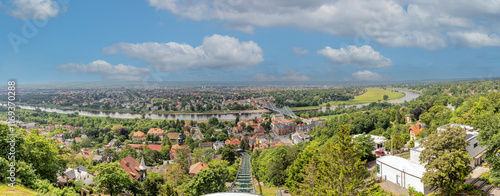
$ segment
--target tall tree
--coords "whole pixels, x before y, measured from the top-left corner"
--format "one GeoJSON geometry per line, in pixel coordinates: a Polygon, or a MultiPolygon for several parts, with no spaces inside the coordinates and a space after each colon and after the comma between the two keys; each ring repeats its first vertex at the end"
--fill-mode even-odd
{"type": "Polygon", "coordinates": [[[481,146],[487,146],[486,160],[489,162],[492,167],[490,171],[489,170],[490,177],[494,184],[500,184],[500,114],[496,114],[494,115],[484,115],[478,120],[477,124],[479,129],[481,130],[479,134],[479,140],[481,146]]]}
{"type": "Polygon", "coordinates": [[[375,187],[375,180],[364,165],[366,162],[361,159],[360,148],[352,139],[350,135],[350,128],[346,125],[340,125],[339,130],[334,141],[330,140],[325,145],[317,154],[313,155],[309,164],[305,166],[304,182],[300,184],[298,189],[294,190],[300,195],[368,195],[375,187]]]}
{"type": "Polygon", "coordinates": [[[424,149],[420,155],[420,162],[425,165],[426,172],[424,174],[422,181],[426,186],[430,186],[432,190],[437,190],[450,195],[456,194],[459,188],[465,181],[466,176],[471,172],[471,168],[469,165],[471,161],[470,155],[466,152],[467,143],[465,139],[466,134],[465,130],[457,126],[452,126],[448,125],[445,129],[432,134],[421,142],[424,149]]]}
{"type": "Polygon", "coordinates": [[[179,195],[178,192],[177,192],[172,184],[166,184],[164,185],[163,185],[161,189],[161,194],[159,195],[164,196],[177,196],[179,195]]]}
{"type": "Polygon", "coordinates": [[[23,160],[27,163],[31,163],[35,169],[36,167],[36,174],[41,176],[43,179],[47,179],[52,182],[56,182],[56,176],[55,174],[63,169],[64,165],[62,158],[59,155],[58,145],[56,144],[54,140],[49,140],[44,137],[39,136],[39,131],[35,129],[25,138],[24,149],[24,155],[23,160]]]}
{"type": "Polygon", "coordinates": [[[143,182],[143,186],[144,190],[146,196],[154,196],[159,195],[161,186],[164,182],[164,180],[162,176],[156,173],[152,172],[147,174],[147,179],[143,182]]]}
{"type": "Polygon", "coordinates": [[[375,159],[375,154],[374,156],[373,152],[375,149],[374,145],[375,145],[373,138],[371,138],[371,136],[367,134],[363,134],[356,137],[353,140],[360,146],[361,154],[362,152],[362,157],[360,157],[364,160],[370,161],[375,159]]]}
{"type": "Polygon", "coordinates": [[[294,191],[299,188],[298,184],[303,183],[305,171],[304,170],[305,165],[308,164],[314,154],[316,154],[319,149],[320,143],[316,141],[311,141],[308,145],[303,151],[299,153],[291,166],[287,169],[287,173],[286,186],[289,187],[292,192],[293,193],[298,194],[294,191]]]}
{"type": "Polygon", "coordinates": [[[221,159],[227,161],[232,165],[236,159],[237,154],[234,150],[227,146],[226,146],[222,148],[221,153],[221,159]]]}
{"type": "Polygon", "coordinates": [[[128,173],[124,170],[121,167],[116,161],[112,163],[107,163],[99,164],[96,169],[98,173],[93,180],[95,184],[102,192],[110,194],[112,196],[121,193],[130,188],[132,182],[130,178],[128,173]]]}
{"type": "Polygon", "coordinates": [[[175,187],[179,186],[184,183],[185,177],[184,179],[185,174],[185,170],[182,169],[182,166],[176,163],[167,166],[167,170],[164,174],[164,176],[166,180],[166,184],[171,184],[175,187]]]}

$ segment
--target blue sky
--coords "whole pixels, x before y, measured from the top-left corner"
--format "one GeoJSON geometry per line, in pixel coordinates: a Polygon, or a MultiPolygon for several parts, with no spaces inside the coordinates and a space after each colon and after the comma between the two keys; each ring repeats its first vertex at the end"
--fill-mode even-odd
{"type": "Polygon", "coordinates": [[[273,1],[211,0],[204,1],[178,0],[99,1],[95,0],[80,1],[60,0],[11,0],[0,2],[1,35],[0,42],[0,78],[15,79],[22,83],[117,81],[161,80],[165,81],[393,81],[466,78],[479,79],[499,77],[500,43],[498,20],[500,13],[500,3],[459,1],[451,8],[446,8],[433,1],[422,0],[417,3],[402,3],[390,0],[372,1],[368,0],[310,1],[298,1],[280,0],[273,1]]]}

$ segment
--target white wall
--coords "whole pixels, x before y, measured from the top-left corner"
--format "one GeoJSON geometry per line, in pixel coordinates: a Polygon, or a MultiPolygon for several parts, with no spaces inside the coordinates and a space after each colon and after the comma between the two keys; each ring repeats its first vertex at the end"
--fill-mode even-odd
{"type": "Polygon", "coordinates": [[[386,180],[394,183],[397,184],[402,187],[408,189],[409,185],[410,186],[414,187],[416,191],[426,194],[430,193],[429,188],[430,187],[425,187],[423,183],[421,182],[421,178],[414,176],[391,167],[385,164],[378,161],[377,160],[377,165],[381,166],[380,167],[380,173],[377,173],[377,176],[380,177],[384,180],[386,180]]]}
{"type": "Polygon", "coordinates": [[[410,152],[410,161],[414,162],[415,163],[420,163],[419,161],[419,157],[421,153],[420,151],[419,153],[419,151],[415,149],[411,149],[410,152]]]}

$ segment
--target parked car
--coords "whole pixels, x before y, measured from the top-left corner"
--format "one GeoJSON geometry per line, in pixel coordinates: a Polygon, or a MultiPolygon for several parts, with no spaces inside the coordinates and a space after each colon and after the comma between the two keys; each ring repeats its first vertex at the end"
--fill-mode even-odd
{"type": "Polygon", "coordinates": [[[374,152],[378,155],[383,155],[386,153],[382,150],[378,150],[374,152]]]}

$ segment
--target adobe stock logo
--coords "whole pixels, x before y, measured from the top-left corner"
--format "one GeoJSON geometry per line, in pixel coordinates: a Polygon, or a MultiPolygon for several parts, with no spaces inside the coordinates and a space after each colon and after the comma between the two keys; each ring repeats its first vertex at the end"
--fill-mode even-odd
{"type": "MultiPolygon", "coordinates": [[[[12,32],[12,31],[7,34],[7,37],[15,53],[19,53],[21,44],[28,44],[30,40],[34,38],[38,33],[39,29],[47,25],[48,21],[48,17],[45,17],[49,14],[47,10],[43,9],[38,9],[38,11],[32,14],[32,18],[23,18],[23,24],[19,32],[12,32]]],[[[54,10],[64,10],[67,6],[70,0],[54,0],[52,5],[54,10]]]]}

